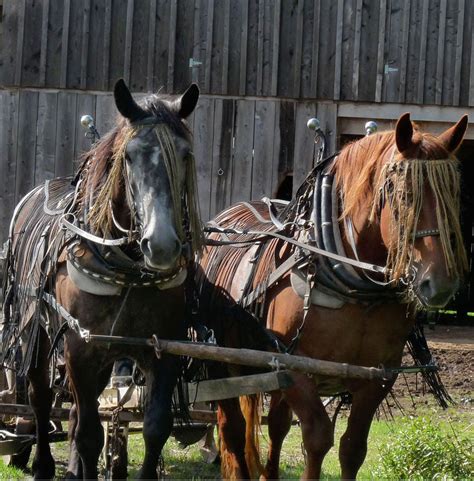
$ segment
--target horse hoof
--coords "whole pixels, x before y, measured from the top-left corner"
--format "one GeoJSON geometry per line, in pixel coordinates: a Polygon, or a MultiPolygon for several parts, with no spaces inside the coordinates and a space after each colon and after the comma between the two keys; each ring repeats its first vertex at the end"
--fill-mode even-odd
{"type": "Polygon", "coordinates": [[[33,478],[35,480],[52,480],[55,475],[55,464],[53,459],[51,458],[50,462],[45,463],[45,462],[41,463],[39,462],[33,461],[32,466],[32,471],[34,475],[33,478]]]}

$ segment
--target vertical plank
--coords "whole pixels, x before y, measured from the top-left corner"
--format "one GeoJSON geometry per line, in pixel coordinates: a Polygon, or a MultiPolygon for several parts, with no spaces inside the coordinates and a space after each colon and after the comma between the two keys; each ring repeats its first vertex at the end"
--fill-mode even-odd
{"type": "Polygon", "coordinates": [[[245,95],[246,91],[247,71],[247,44],[248,40],[249,4],[248,5],[249,0],[242,0],[242,18],[241,23],[240,50],[240,74],[239,91],[239,95],[245,95]]]}
{"type": "Polygon", "coordinates": [[[407,68],[408,57],[409,33],[411,0],[405,0],[403,7],[402,32],[401,46],[400,65],[400,80],[399,101],[404,104],[406,97],[407,68]]]}
{"type": "Polygon", "coordinates": [[[261,100],[256,101],[255,112],[254,137],[256,139],[254,149],[254,159],[252,169],[251,199],[259,199],[265,196],[271,196],[276,189],[275,180],[276,176],[273,171],[276,167],[274,151],[275,141],[276,101],[270,100],[261,100]]]}
{"type": "Polygon", "coordinates": [[[49,10],[47,31],[47,35],[45,75],[45,84],[50,88],[59,88],[60,85],[62,50],[62,43],[63,23],[64,11],[65,5],[63,1],[57,0],[49,0],[50,5],[49,10]]]}
{"type": "Polygon", "coordinates": [[[215,100],[211,98],[201,98],[194,112],[194,152],[196,163],[197,180],[202,220],[205,222],[210,219],[211,203],[211,183],[213,168],[213,156],[211,155],[210,148],[213,144],[214,126],[214,104],[215,100]]]}
{"type": "Polygon", "coordinates": [[[353,66],[352,87],[352,91],[354,100],[358,100],[359,94],[359,83],[360,61],[361,30],[362,20],[362,0],[357,0],[356,5],[355,27],[354,30],[354,47],[353,66]]]}
{"type": "Polygon", "coordinates": [[[319,57],[319,43],[320,21],[320,4],[321,0],[315,0],[314,5],[314,9],[313,30],[312,34],[313,38],[312,41],[313,49],[312,47],[313,55],[312,59],[311,76],[311,96],[315,98],[317,97],[317,81],[318,77],[319,57]]]}
{"type": "Polygon", "coordinates": [[[212,178],[210,212],[210,217],[212,218],[230,204],[232,173],[232,149],[233,131],[234,101],[229,99],[215,99],[214,110],[214,126],[212,152],[212,178]]]}
{"type": "Polygon", "coordinates": [[[206,41],[206,55],[204,65],[204,91],[210,94],[212,59],[212,52],[213,32],[214,10],[214,3],[212,0],[208,2],[207,9],[206,41]]]}
{"type": "Polygon", "coordinates": [[[385,43],[386,21],[387,4],[387,0],[380,0],[380,9],[378,30],[379,30],[378,44],[377,63],[377,72],[375,94],[375,102],[381,102],[382,98],[382,93],[384,70],[384,55],[385,43]]]}
{"type": "Polygon", "coordinates": [[[70,20],[71,0],[64,0],[63,25],[62,29],[61,52],[60,78],[59,84],[60,88],[66,88],[67,83],[67,79],[68,57],[69,33],[70,20]]]}
{"type": "Polygon", "coordinates": [[[39,81],[39,86],[45,87],[46,82],[46,72],[48,44],[48,28],[50,0],[43,0],[42,22],[41,29],[41,47],[40,58],[39,81]]]}
{"type": "Polygon", "coordinates": [[[454,81],[453,104],[455,106],[459,105],[460,101],[461,81],[461,72],[462,62],[463,44],[464,24],[465,4],[465,0],[459,0],[458,8],[457,23],[456,50],[455,57],[454,81]]]}
{"type": "Polygon", "coordinates": [[[265,22],[264,11],[265,4],[264,0],[258,0],[258,16],[257,39],[257,72],[256,93],[258,96],[262,96],[263,90],[263,67],[264,45],[264,20],[265,22]]]}
{"type": "Polygon", "coordinates": [[[129,5],[128,0],[114,0],[110,3],[112,8],[111,15],[110,42],[110,50],[108,72],[108,77],[110,80],[110,87],[119,78],[123,78],[125,69],[124,63],[125,59],[127,23],[128,20],[127,13],[129,5]]]}
{"type": "Polygon", "coordinates": [[[132,46],[133,32],[134,6],[134,0],[128,0],[127,3],[126,24],[125,39],[125,43],[123,75],[124,80],[128,85],[130,82],[130,77],[132,46]]]}
{"type": "Polygon", "coordinates": [[[341,92],[341,77],[342,63],[341,65],[342,57],[342,45],[343,23],[344,0],[338,0],[337,9],[336,39],[336,52],[335,63],[334,86],[334,100],[339,100],[341,92]]]}
{"type": "Polygon", "coordinates": [[[422,0],[422,20],[420,37],[419,58],[418,83],[417,81],[417,102],[422,104],[424,100],[424,86],[425,80],[426,58],[427,37],[428,33],[428,14],[429,0],[422,0]]]}
{"type": "Polygon", "coordinates": [[[316,117],[316,107],[315,103],[305,102],[296,103],[295,126],[295,147],[294,154],[293,177],[293,193],[297,190],[311,169],[313,156],[314,144],[314,139],[313,132],[307,128],[307,120],[312,117],[316,117]]]}
{"type": "Polygon", "coordinates": [[[438,49],[437,50],[436,77],[435,104],[441,104],[443,91],[443,82],[444,60],[445,42],[446,22],[447,0],[441,0],[440,4],[439,17],[438,49]]]}
{"type": "Polygon", "coordinates": [[[173,93],[174,89],[174,74],[175,52],[176,41],[177,9],[177,0],[171,0],[170,5],[170,22],[169,45],[168,49],[169,51],[168,57],[167,76],[167,93],[173,93]]]}
{"type": "MultiPolygon", "coordinates": [[[[194,17],[194,31],[193,48],[193,52],[192,56],[193,62],[201,62],[200,39],[200,30],[201,8],[201,0],[195,0],[194,17]]],[[[192,81],[198,84],[199,80],[199,65],[194,66],[190,65],[192,72],[192,81]]]]}
{"type": "MultiPolygon", "coordinates": [[[[104,62],[108,62],[109,51],[105,49],[104,40],[104,23],[106,2],[102,0],[90,0],[90,9],[88,26],[87,27],[89,32],[87,41],[86,66],[86,88],[90,91],[99,91],[103,89],[105,84],[107,89],[107,84],[104,80],[104,62]]],[[[84,80],[82,76],[82,84],[84,80]]]]}
{"type": "Polygon", "coordinates": [[[58,92],[57,120],[57,138],[55,154],[55,168],[54,172],[55,176],[64,176],[72,174],[73,170],[73,165],[75,138],[76,129],[74,120],[76,113],[77,94],[70,92],[58,92]]]}
{"type": "Polygon", "coordinates": [[[303,22],[304,0],[298,0],[297,8],[296,23],[295,36],[296,34],[296,41],[294,59],[294,70],[293,74],[294,84],[293,94],[295,98],[299,98],[301,90],[301,75],[302,61],[303,39],[303,22]]]}
{"type": "Polygon", "coordinates": [[[18,13],[17,34],[16,54],[15,73],[14,83],[18,86],[21,85],[22,76],[23,60],[23,48],[25,33],[25,20],[26,0],[19,0],[20,5],[18,13]]]}
{"type": "Polygon", "coordinates": [[[95,106],[96,102],[96,96],[89,94],[77,94],[76,111],[72,122],[75,127],[74,144],[74,148],[72,168],[75,173],[81,162],[81,155],[85,152],[89,151],[91,147],[91,140],[85,136],[86,131],[81,124],[80,120],[83,115],[91,115],[96,121],[96,110],[95,106]]]}
{"type": "Polygon", "coordinates": [[[222,62],[222,84],[221,93],[225,96],[228,92],[228,84],[229,66],[229,62],[230,22],[230,0],[224,0],[224,8],[223,29],[224,27],[223,37],[222,62]]]}
{"type": "Polygon", "coordinates": [[[28,91],[20,91],[19,104],[18,133],[19,131],[17,152],[16,167],[15,200],[17,202],[29,191],[33,188],[34,184],[35,161],[36,139],[36,129],[38,110],[38,92],[28,91]]]}
{"type": "Polygon", "coordinates": [[[326,156],[335,152],[338,146],[337,129],[337,117],[338,119],[337,103],[331,102],[321,102],[317,104],[317,117],[320,121],[322,131],[325,133],[327,143],[326,146],[326,156]]]}
{"type": "MultiPolygon", "coordinates": [[[[174,58],[174,77],[173,90],[177,93],[181,93],[188,87],[192,80],[192,71],[189,66],[190,58],[193,58],[194,48],[195,50],[194,39],[194,29],[195,21],[194,0],[181,0],[182,3],[178,2],[177,16],[175,53],[174,58]]],[[[218,78],[220,82],[220,76],[215,71],[214,80],[218,78]]]]}
{"type": "Polygon", "coordinates": [[[0,153],[1,157],[0,168],[0,178],[3,180],[0,183],[0,240],[2,246],[8,236],[8,228],[11,216],[15,206],[15,192],[16,176],[18,137],[18,123],[19,95],[18,91],[6,91],[0,91],[0,124],[2,127],[0,130],[0,153]]]}
{"type": "Polygon", "coordinates": [[[80,88],[84,90],[86,89],[87,85],[88,69],[87,71],[88,61],[88,53],[90,30],[90,20],[91,0],[83,0],[83,12],[82,35],[81,60],[80,81],[80,88]]]}
{"type": "MultiPolygon", "coordinates": [[[[149,1],[145,2],[135,2],[133,15],[132,38],[130,65],[130,81],[129,85],[131,90],[135,92],[145,92],[147,88],[148,66],[150,50],[150,46],[148,42],[150,35],[149,29],[151,13],[150,9],[154,2],[149,1]]],[[[155,35],[155,31],[153,30],[152,38],[154,43],[155,35]]]]}
{"type": "Polygon", "coordinates": [[[250,200],[251,196],[252,176],[254,142],[255,100],[236,100],[235,129],[235,133],[233,165],[231,192],[231,203],[250,200]]]}
{"type": "MultiPolygon", "coordinates": [[[[274,169],[274,177],[276,174],[276,182],[278,186],[276,191],[289,175],[293,174],[293,166],[295,155],[295,101],[278,101],[276,112],[276,126],[275,124],[276,137],[279,141],[279,145],[275,145],[275,155],[278,159],[277,169],[274,169]]],[[[288,197],[292,198],[292,186],[288,193],[288,197]]]]}
{"type": "Polygon", "coordinates": [[[115,126],[117,117],[119,115],[116,108],[113,95],[106,93],[97,95],[96,100],[96,125],[99,132],[101,136],[105,135],[115,126]]]}
{"type": "Polygon", "coordinates": [[[19,14],[18,13],[21,8],[21,4],[14,2],[6,2],[3,6],[2,26],[3,32],[1,37],[2,53],[1,58],[3,62],[0,71],[0,85],[10,86],[15,85],[15,76],[18,60],[17,52],[18,38],[17,38],[19,14]]]}
{"type": "Polygon", "coordinates": [[[474,26],[472,27],[471,36],[471,50],[469,72],[470,70],[469,85],[469,95],[468,102],[469,106],[474,106],[474,26]]]}
{"type": "Polygon", "coordinates": [[[104,29],[103,33],[104,51],[103,69],[102,74],[103,78],[102,89],[104,90],[108,90],[109,84],[109,69],[110,65],[111,45],[111,34],[112,12],[112,0],[105,0],[104,29]]]}
{"type": "Polygon", "coordinates": [[[24,24],[23,41],[21,61],[21,86],[34,87],[39,86],[39,77],[41,57],[41,36],[42,32],[41,28],[43,21],[43,7],[42,3],[35,0],[26,0],[26,6],[24,18],[24,24]]]}
{"type": "Polygon", "coordinates": [[[39,92],[38,105],[37,133],[36,146],[36,160],[34,180],[35,185],[42,183],[46,180],[54,177],[55,171],[56,136],[57,104],[57,93],[39,92]]]}
{"type": "MultiPolygon", "coordinates": [[[[271,96],[276,96],[278,88],[278,72],[279,64],[278,64],[280,44],[281,12],[281,0],[275,0],[274,5],[273,30],[272,50],[271,91],[271,96]]],[[[314,53],[317,55],[317,52],[314,53]]]]}
{"type": "Polygon", "coordinates": [[[155,48],[156,22],[157,0],[151,0],[150,3],[149,21],[148,32],[148,44],[147,67],[147,92],[153,92],[154,84],[154,64],[155,48]]]}

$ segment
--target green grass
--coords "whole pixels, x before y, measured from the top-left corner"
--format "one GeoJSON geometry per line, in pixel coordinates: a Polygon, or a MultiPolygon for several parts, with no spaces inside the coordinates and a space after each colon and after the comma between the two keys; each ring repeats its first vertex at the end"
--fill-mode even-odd
{"type": "MultiPolygon", "coordinates": [[[[170,439],[164,448],[165,471],[167,479],[220,479],[220,474],[218,465],[206,464],[202,461],[198,445],[194,445],[187,448],[181,448],[174,439],[170,439]]],[[[394,420],[377,420],[373,422],[369,438],[368,454],[359,474],[359,479],[375,479],[374,474],[380,466],[381,448],[392,442],[407,425],[407,419],[397,415],[394,420]]],[[[472,412],[462,412],[453,408],[446,411],[442,411],[436,408],[426,408],[416,413],[420,416],[428,417],[439,426],[440,434],[450,435],[454,432],[463,437],[474,438],[474,425],[472,421],[472,412]]],[[[280,466],[282,479],[296,479],[300,477],[304,467],[304,457],[301,445],[301,432],[299,426],[294,426],[286,439],[283,447],[280,466]]],[[[347,420],[343,414],[336,425],[336,440],[335,445],[328,454],[323,465],[323,479],[331,480],[340,478],[340,471],[337,454],[337,448],[339,440],[347,425],[347,420]]],[[[141,434],[130,435],[129,442],[129,479],[134,479],[143,458],[143,445],[141,434]]],[[[67,458],[67,443],[59,443],[54,446],[54,455],[58,462],[57,476],[64,475],[67,458]]],[[[24,479],[25,475],[4,466],[0,463],[0,479],[24,479]]],[[[266,445],[267,433],[264,425],[262,440],[262,452],[266,453],[266,445]]]]}

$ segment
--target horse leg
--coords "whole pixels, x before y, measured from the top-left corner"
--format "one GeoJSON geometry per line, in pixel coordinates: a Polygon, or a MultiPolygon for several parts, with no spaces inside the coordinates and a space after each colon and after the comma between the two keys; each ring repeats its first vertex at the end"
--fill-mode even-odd
{"type": "Polygon", "coordinates": [[[98,461],[104,442],[104,433],[100,421],[97,403],[98,381],[98,375],[100,368],[92,361],[91,357],[82,356],[80,352],[86,349],[84,342],[68,337],[65,349],[67,370],[77,412],[77,423],[73,435],[73,442],[82,461],[84,479],[97,479],[98,472],[97,467],[98,461]]]}
{"type": "Polygon", "coordinates": [[[334,441],[334,437],[333,426],[319,395],[315,381],[307,376],[299,374],[294,374],[295,384],[294,386],[285,391],[285,399],[300,420],[303,442],[307,457],[307,463],[301,479],[320,479],[322,463],[327,453],[333,445],[334,441]]]}
{"type": "Polygon", "coordinates": [[[357,474],[366,457],[367,449],[367,440],[373,417],[378,407],[391,387],[371,385],[369,387],[353,393],[352,405],[346,430],[340,441],[339,454],[339,458],[341,466],[341,475],[342,479],[356,479],[357,474]]]}
{"type": "Polygon", "coordinates": [[[53,394],[49,384],[49,364],[48,360],[49,344],[48,337],[44,330],[40,328],[37,344],[36,355],[32,362],[28,372],[29,388],[28,386],[29,401],[35,415],[36,429],[36,450],[34,459],[32,465],[32,470],[34,474],[34,479],[53,479],[55,472],[55,463],[50,450],[49,441],[50,414],[53,398],[53,394]]]}
{"type": "Polygon", "coordinates": [[[265,469],[265,479],[279,479],[279,466],[281,450],[283,442],[291,427],[292,417],[292,410],[284,400],[280,392],[274,392],[271,397],[270,406],[268,416],[268,430],[269,440],[268,457],[265,469]]]}
{"type": "Polygon", "coordinates": [[[246,442],[245,437],[245,419],[241,410],[238,397],[233,399],[222,400],[218,402],[218,414],[217,418],[218,424],[220,443],[221,465],[221,473],[223,479],[250,479],[250,475],[245,456],[245,446],[246,442]]]}
{"type": "MultiPolygon", "coordinates": [[[[78,479],[83,479],[83,475],[82,462],[78,452],[75,440],[75,432],[78,420],[77,409],[76,404],[73,404],[70,410],[68,436],[70,443],[70,452],[67,472],[65,478],[69,480],[78,479]]],[[[98,385],[97,398],[107,385],[110,378],[111,368],[106,368],[99,373],[98,385]]]]}
{"type": "Polygon", "coordinates": [[[145,455],[143,465],[138,477],[140,479],[157,479],[157,468],[160,455],[163,447],[170,435],[173,424],[173,418],[171,405],[172,401],[172,395],[175,387],[178,374],[179,361],[171,356],[164,354],[160,360],[154,358],[144,371],[147,385],[146,404],[143,425],[143,436],[145,444],[145,455]]]}

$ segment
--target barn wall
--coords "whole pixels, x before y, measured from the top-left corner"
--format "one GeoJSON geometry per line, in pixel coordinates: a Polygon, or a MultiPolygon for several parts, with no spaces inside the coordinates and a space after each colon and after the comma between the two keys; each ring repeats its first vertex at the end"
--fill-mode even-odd
{"type": "Polygon", "coordinates": [[[157,91],[179,92],[192,81],[197,81],[204,94],[330,100],[473,106],[474,102],[473,2],[460,0],[260,0],[5,0],[3,20],[3,47],[0,83],[10,87],[41,87],[98,91],[110,91],[116,78],[123,77],[135,92],[157,91]]]}

